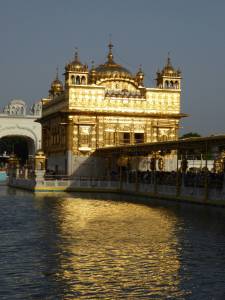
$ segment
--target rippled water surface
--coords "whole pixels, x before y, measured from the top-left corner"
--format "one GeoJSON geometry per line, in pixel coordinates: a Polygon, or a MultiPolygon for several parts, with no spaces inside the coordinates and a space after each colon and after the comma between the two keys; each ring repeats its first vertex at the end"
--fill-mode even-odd
{"type": "Polygon", "coordinates": [[[137,204],[138,198],[127,196],[120,197],[115,195],[77,194],[36,195],[26,192],[0,187],[0,299],[136,299],[225,299],[225,210],[216,208],[152,201],[147,205],[137,204]],[[127,202],[132,200],[137,202],[127,202]]]}

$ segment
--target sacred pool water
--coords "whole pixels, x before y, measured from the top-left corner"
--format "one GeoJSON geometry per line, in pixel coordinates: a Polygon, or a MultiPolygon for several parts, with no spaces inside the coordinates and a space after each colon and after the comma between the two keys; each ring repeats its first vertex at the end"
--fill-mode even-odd
{"type": "Polygon", "coordinates": [[[225,299],[225,293],[225,209],[162,201],[150,201],[148,205],[139,203],[140,199],[129,196],[122,196],[99,194],[75,194],[35,195],[31,193],[0,186],[0,299],[22,299],[111,299],[225,299]]]}

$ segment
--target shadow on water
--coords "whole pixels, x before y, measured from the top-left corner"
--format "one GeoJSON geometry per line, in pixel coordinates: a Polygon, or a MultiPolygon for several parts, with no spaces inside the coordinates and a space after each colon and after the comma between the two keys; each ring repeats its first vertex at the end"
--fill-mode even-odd
{"type": "Polygon", "coordinates": [[[168,298],[175,299],[219,299],[225,293],[225,289],[222,280],[225,276],[224,263],[225,230],[224,217],[225,213],[223,209],[155,200],[149,200],[132,196],[120,196],[113,194],[99,194],[95,193],[34,195],[30,193],[12,189],[0,189],[0,210],[1,214],[0,227],[1,245],[0,268],[5,271],[0,273],[0,299],[164,299],[168,298]]]}

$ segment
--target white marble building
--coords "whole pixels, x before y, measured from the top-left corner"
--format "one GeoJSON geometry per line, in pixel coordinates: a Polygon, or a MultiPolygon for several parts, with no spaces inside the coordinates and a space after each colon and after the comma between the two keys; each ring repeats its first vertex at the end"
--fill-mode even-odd
{"type": "Polygon", "coordinates": [[[9,104],[4,107],[2,113],[0,113],[0,139],[6,137],[22,137],[26,139],[28,146],[29,155],[33,155],[37,149],[41,148],[41,123],[35,122],[37,118],[41,117],[42,110],[42,106],[41,102],[35,103],[30,109],[27,105],[23,100],[14,99],[9,102],[9,104]]]}

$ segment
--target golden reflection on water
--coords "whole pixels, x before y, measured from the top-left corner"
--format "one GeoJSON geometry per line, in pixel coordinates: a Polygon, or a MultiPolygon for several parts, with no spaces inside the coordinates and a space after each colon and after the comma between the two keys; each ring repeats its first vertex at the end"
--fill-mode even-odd
{"type": "Polygon", "coordinates": [[[64,197],[59,200],[57,210],[57,224],[60,237],[59,258],[56,275],[56,280],[64,283],[65,290],[63,299],[143,299],[154,299],[158,297],[163,300],[166,296],[179,297],[183,295],[179,288],[179,245],[175,234],[177,221],[173,213],[162,208],[152,207],[123,202],[88,199],[81,199],[69,197],[64,197]]]}

